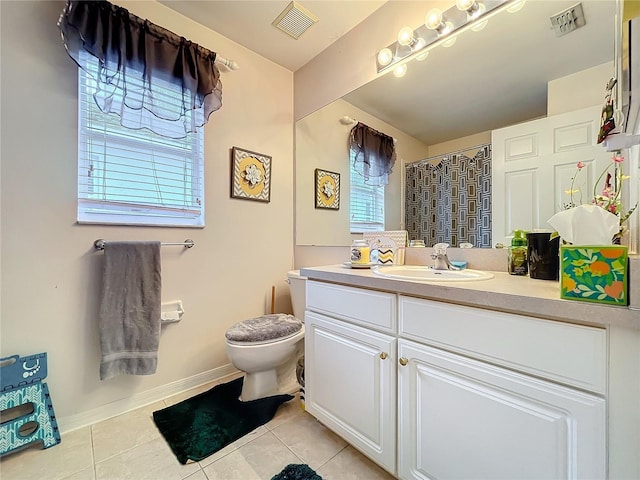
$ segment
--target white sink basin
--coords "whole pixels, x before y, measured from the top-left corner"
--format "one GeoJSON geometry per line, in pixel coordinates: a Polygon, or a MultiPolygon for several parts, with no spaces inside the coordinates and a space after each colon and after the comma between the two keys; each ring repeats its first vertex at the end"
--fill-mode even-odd
{"type": "Polygon", "coordinates": [[[425,266],[397,265],[393,266],[381,266],[372,268],[372,271],[376,274],[384,277],[405,280],[423,282],[449,282],[472,281],[492,279],[495,275],[489,272],[468,269],[460,270],[438,270],[425,266]]]}

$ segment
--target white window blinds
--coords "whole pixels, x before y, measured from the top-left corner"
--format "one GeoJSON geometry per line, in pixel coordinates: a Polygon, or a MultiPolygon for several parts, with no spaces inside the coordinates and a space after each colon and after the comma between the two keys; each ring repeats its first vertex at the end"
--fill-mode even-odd
{"type": "Polygon", "coordinates": [[[355,171],[353,164],[354,154],[352,149],[350,155],[350,233],[360,233],[368,231],[384,231],[384,186],[374,186],[366,184],[362,175],[355,171]]]}
{"type": "MultiPolygon", "coordinates": [[[[98,86],[93,77],[98,75],[98,66],[95,57],[85,54],[80,57],[85,63],[85,69],[79,68],[78,217],[78,223],[100,223],[171,226],[204,226],[204,136],[203,128],[182,138],[169,138],[155,134],[147,129],[132,130],[121,125],[121,121],[126,124],[126,119],[116,115],[103,113],[96,104],[92,95],[112,95],[114,102],[122,102],[122,95],[115,88],[113,92],[98,91],[98,86]]],[[[169,83],[156,80],[153,100],[168,104],[182,102],[181,89],[169,83]]]]}

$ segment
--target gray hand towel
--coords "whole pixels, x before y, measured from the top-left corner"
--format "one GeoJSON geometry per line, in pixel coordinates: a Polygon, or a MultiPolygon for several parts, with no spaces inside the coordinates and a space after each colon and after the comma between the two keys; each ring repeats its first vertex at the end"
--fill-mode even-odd
{"type": "Polygon", "coordinates": [[[121,374],[146,375],[155,373],[157,366],[157,354],[159,342],[161,307],[161,277],[160,242],[110,242],[105,243],[104,256],[104,270],[99,323],[102,354],[100,369],[100,380],[105,380],[121,374]]]}

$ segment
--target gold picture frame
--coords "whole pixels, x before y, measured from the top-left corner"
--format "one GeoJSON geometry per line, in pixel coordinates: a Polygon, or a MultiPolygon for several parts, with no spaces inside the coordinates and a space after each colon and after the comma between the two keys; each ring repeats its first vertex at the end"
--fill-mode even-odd
{"type": "Polygon", "coordinates": [[[270,203],[271,160],[270,156],[247,150],[233,146],[232,148],[231,161],[231,197],[236,198],[270,203]]]}
{"type": "Polygon", "coordinates": [[[320,169],[315,169],[315,208],[322,209],[326,209],[339,210],[340,206],[340,175],[341,174],[320,169]]]}

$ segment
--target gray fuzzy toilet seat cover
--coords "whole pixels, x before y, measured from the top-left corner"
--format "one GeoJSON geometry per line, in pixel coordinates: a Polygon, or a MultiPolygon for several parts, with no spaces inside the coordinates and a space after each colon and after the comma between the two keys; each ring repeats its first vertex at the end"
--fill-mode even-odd
{"type": "Polygon", "coordinates": [[[301,330],[302,326],[302,321],[290,314],[269,314],[236,323],[227,330],[225,335],[228,340],[236,342],[261,342],[284,338],[295,334],[301,330]]]}

